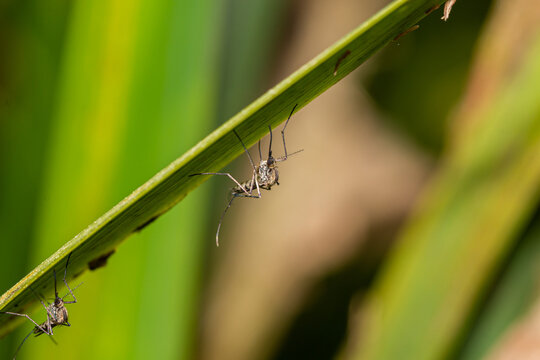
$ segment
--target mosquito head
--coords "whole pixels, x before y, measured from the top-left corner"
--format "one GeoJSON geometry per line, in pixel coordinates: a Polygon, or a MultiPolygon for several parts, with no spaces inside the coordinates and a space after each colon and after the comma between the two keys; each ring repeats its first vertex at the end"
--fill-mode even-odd
{"type": "Polygon", "coordinates": [[[269,168],[273,168],[275,165],[276,159],[272,156],[271,152],[266,162],[266,164],[268,167],[269,168]]]}
{"type": "Polygon", "coordinates": [[[64,306],[63,298],[57,296],[54,301],[54,305],[56,308],[60,308],[64,306]]]}

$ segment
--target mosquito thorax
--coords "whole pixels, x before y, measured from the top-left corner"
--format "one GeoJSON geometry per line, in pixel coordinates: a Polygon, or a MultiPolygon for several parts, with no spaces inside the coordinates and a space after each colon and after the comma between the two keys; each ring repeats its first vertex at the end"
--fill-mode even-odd
{"type": "Polygon", "coordinates": [[[54,319],[52,319],[54,323],[61,324],[67,322],[68,318],[68,313],[67,309],[64,304],[63,300],[61,298],[57,297],[52,305],[49,310],[54,319]]]}
{"type": "Polygon", "coordinates": [[[277,167],[275,164],[275,160],[273,157],[269,157],[268,160],[262,160],[258,168],[258,181],[260,186],[265,189],[269,190],[273,185],[277,183],[278,179],[278,174],[277,167]]]}

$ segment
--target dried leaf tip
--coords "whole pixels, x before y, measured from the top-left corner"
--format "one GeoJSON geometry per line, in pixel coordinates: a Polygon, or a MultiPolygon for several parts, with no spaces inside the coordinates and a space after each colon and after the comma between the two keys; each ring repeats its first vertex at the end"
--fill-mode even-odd
{"type": "Polygon", "coordinates": [[[456,2],[458,0],[449,0],[445,2],[444,9],[443,17],[441,17],[442,20],[447,21],[448,20],[453,6],[456,2]]]}

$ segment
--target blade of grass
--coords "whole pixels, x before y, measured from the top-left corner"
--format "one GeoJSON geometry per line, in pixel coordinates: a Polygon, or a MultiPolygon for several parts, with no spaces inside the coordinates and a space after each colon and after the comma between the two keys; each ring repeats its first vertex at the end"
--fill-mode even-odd
{"type": "Polygon", "coordinates": [[[468,316],[503,258],[508,255],[516,236],[538,202],[540,178],[540,83],[540,35],[532,39],[519,67],[514,61],[515,69],[489,105],[479,110],[467,136],[448,156],[445,163],[428,192],[416,215],[405,229],[398,246],[379,279],[368,306],[369,320],[366,325],[370,331],[356,357],[364,359],[438,359],[448,357],[459,340],[468,316]]]}
{"type": "MultiPolygon", "coordinates": [[[[88,263],[113,249],[124,239],[133,233],[139,231],[172,207],[206,179],[199,177],[188,177],[193,173],[218,170],[244,152],[232,130],[236,130],[248,147],[267,133],[267,125],[275,126],[284,120],[295,104],[301,108],[352,71],[395,37],[425,17],[428,10],[443,2],[439,0],[400,0],[392,3],[358,28],[343,38],[258,99],[140,187],[58,250],[0,298],[0,309],[4,311],[20,311],[36,300],[30,288],[51,291],[50,279],[53,268],[62,269],[67,255],[73,251],[71,269],[73,274],[82,271],[88,263]],[[339,67],[336,72],[336,65],[339,61],[339,67]]],[[[12,328],[10,319],[0,316],[0,336],[12,328]]]]}
{"type": "MultiPolygon", "coordinates": [[[[53,111],[53,105],[56,101],[56,83],[60,66],[59,49],[62,43],[65,27],[65,19],[70,4],[66,2],[51,2],[29,1],[22,5],[14,1],[4,1],[0,7],[0,33],[4,34],[0,39],[0,52],[2,56],[0,64],[0,162],[0,226],[2,233],[0,240],[2,254],[6,254],[0,262],[0,289],[5,290],[12,286],[28,269],[29,257],[34,230],[33,225],[35,221],[38,195],[44,167],[44,154],[47,138],[43,135],[49,132],[53,111]]],[[[0,358],[11,358],[21,339],[14,334],[0,342],[0,358]]]]}
{"type": "MultiPolygon", "coordinates": [[[[177,154],[186,150],[212,128],[216,103],[218,76],[216,69],[220,60],[216,44],[220,33],[221,9],[213,0],[196,1],[196,6],[190,1],[163,1],[158,4],[151,0],[145,0],[145,8],[159,7],[159,12],[144,22],[144,29],[158,29],[151,32],[143,30],[146,34],[138,50],[138,58],[150,57],[140,63],[136,71],[135,85],[138,90],[132,96],[131,117],[138,119],[140,133],[135,138],[143,139],[146,132],[156,133],[149,145],[154,148],[155,159],[149,158],[146,171],[166,163],[177,154]],[[164,63],[163,80],[155,80],[155,70],[164,63]],[[159,88],[160,81],[163,81],[163,91],[149,96],[147,88],[159,88]],[[158,127],[153,129],[148,119],[153,114],[162,114],[156,118],[158,127]],[[143,106],[150,98],[152,106],[143,106]],[[157,38],[163,43],[155,45],[157,38]],[[177,94],[187,94],[179,99],[177,94]],[[193,55],[186,57],[186,52],[193,55]]],[[[119,321],[131,322],[135,330],[132,334],[124,337],[123,352],[116,350],[119,358],[142,359],[156,358],[169,359],[187,359],[194,358],[195,331],[198,311],[204,243],[199,241],[205,233],[206,217],[210,204],[207,191],[201,191],[186,199],[153,226],[141,234],[141,244],[133,246],[140,260],[141,278],[133,281],[138,293],[135,299],[135,313],[123,309],[119,321]],[[156,306],[156,298],[159,304],[160,312],[148,311],[156,306]]],[[[117,273],[106,278],[107,291],[115,291],[117,284],[131,274],[131,259],[125,256],[122,263],[115,266],[117,273]]],[[[102,320],[97,343],[117,347],[116,342],[110,342],[118,331],[102,320]]],[[[129,159],[133,150],[143,156],[147,146],[141,147],[137,141],[133,141],[124,155],[124,159],[129,159]]],[[[116,317],[118,310],[111,303],[105,308],[108,317],[116,317]]],[[[137,170],[137,161],[131,161],[131,173],[137,173],[144,178],[143,172],[137,170]]],[[[93,353],[94,358],[103,356],[103,351],[93,353]]]]}
{"type": "MultiPolygon", "coordinates": [[[[74,3],[68,18],[68,29],[62,49],[62,67],[53,125],[48,134],[50,143],[46,156],[46,171],[42,183],[42,191],[38,209],[39,216],[35,226],[35,239],[31,251],[32,263],[37,263],[75,234],[82,228],[117,202],[134,184],[118,178],[120,174],[136,178],[137,174],[129,173],[124,169],[133,159],[126,161],[121,158],[130,126],[128,111],[135,63],[141,59],[135,56],[138,11],[140,12],[140,0],[91,1],[83,0],[74,3]],[[121,180],[128,186],[119,194],[113,186],[121,180]]],[[[104,273],[96,272],[91,281],[87,281],[75,291],[80,302],[68,308],[72,327],[55,331],[55,338],[62,346],[61,352],[73,358],[84,359],[98,349],[104,348],[94,340],[101,329],[97,329],[103,316],[107,316],[107,305],[102,305],[102,299],[119,299],[118,293],[103,291],[104,273]]],[[[17,358],[56,358],[59,351],[49,339],[29,339],[17,358]]],[[[122,312],[133,309],[135,302],[130,302],[118,308],[118,320],[122,321],[122,312]]],[[[43,321],[43,309],[39,307],[32,316],[38,321],[43,321]]],[[[110,347],[111,356],[117,348],[122,349],[122,336],[115,336],[118,347],[110,347]]],[[[29,324],[23,323],[18,336],[18,340],[28,332],[29,324]]],[[[125,255],[132,258],[134,266],[140,264],[130,249],[126,248],[125,255]]],[[[133,153],[142,169],[148,169],[138,153],[133,153]]],[[[141,267],[135,267],[130,275],[136,276],[141,267]]],[[[153,139],[152,132],[148,132],[145,139],[153,139]]],[[[119,290],[128,281],[118,282],[119,290]]],[[[68,274],[73,274],[73,269],[70,264],[68,274]]],[[[110,274],[113,279],[120,271],[110,274]]],[[[138,179],[145,179],[151,171],[138,179]]],[[[118,262],[109,260],[109,265],[118,262]]],[[[130,296],[127,291],[122,295],[130,296]]]]}
{"type": "MultiPolygon", "coordinates": [[[[132,189],[208,132],[212,125],[216,93],[216,64],[220,61],[215,52],[220,23],[217,18],[220,12],[212,0],[199,1],[194,5],[186,1],[167,1],[140,0],[132,1],[78,1],[74,9],[64,64],[62,100],[54,132],[61,134],[71,130],[70,136],[56,136],[54,151],[49,157],[55,168],[48,175],[48,183],[59,184],[46,190],[40,212],[44,214],[39,225],[39,244],[35,256],[39,258],[61,245],[61,241],[92,220],[132,189]],[[68,153],[92,154],[89,160],[73,164],[68,153]],[[59,186],[65,179],[66,173],[73,186],[59,186]],[[55,217],[70,219],[67,223],[59,224],[55,217]],[[93,64],[85,67],[84,75],[80,74],[81,64],[93,64]],[[78,193],[81,188],[88,189],[86,196],[78,193]]],[[[208,206],[205,191],[198,191],[130,242],[107,262],[108,271],[98,271],[76,291],[82,301],[69,309],[73,327],[54,333],[62,352],[76,359],[116,358],[158,358],[163,359],[192,358],[194,326],[196,320],[203,242],[196,240],[201,238],[208,206]],[[121,331],[111,324],[111,319],[130,331],[121,331]],[[159,302],[159,312],[148,310],[156,307],[159,302]]],[[[46,358],[58,356],[58,351],[47,338],[28,342],[19,356],[46,358]]],[[[43,317],[42,309],[37,309],[36,319],[43,317]]],[[[20,327],[25,331],[29,324],[20,327]]]]}
{"type": "Polygon", "coordinates": [[[459,350],[459,358],[464,360],[485,359],[490,351],[501,339],[507,330],[511,329],[513,324],[522,318],[533,307],[538,297],[537,289],[538,279],[538,265],[540,261],[540,224],[537,219],[533,224],[519,244],[509,263],[493,291],[488,294],[488,299],[479,311],[480,312],[478,320],[473,326],[463,348],[459,350]]]}

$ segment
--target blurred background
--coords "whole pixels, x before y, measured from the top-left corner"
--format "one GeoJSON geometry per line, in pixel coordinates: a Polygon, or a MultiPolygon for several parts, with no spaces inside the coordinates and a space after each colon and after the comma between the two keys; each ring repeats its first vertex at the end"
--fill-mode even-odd
{"type": "MultiPolygon", "coordinates": [[[[524,0],[458,1],[447,24],[441,21],[442,8],[421,21],[419,29],[393,42],[349,76],[297,113],[286,130],[287,147],[305,151],[280,164],[280,185],[257,201],[236,201],[223,222],[219,249],[213,239],[231,184],[227,179],[213,177],[160,219],[121,245],[105,267],[82,275],[76,293],[79,303],[69,306],[71,327],[55,330],[56,347],[47,337],[28,338],[17,359],[310,359],[386,358],[437,359],[523,358],[540,354],[540,230],[537,211],[540,157],[538,134],[540,82],[534,82],[540,24],[540,10],[524,0]],[[512,141],[489,143],[490,136],[513,136],[512,141]],[[390,308],[381,322],[376,307],[390,308]],[[499,185],[493,174],[507,180],[499,185]]],[[[321,0],[198,0],[91,0],[0,0],[0,289],[2,293],[95,219],[249,103],[389,3],[385,1],[321,0]]],[[[28,321],[0,341],[0,358],[9,359],[32,326],[28,321]]],[[[242,180],[251,170],[243,156],[226,169],[242,180]]],[[[45,320],[42,308],[31,315],[38,321],[45,320]]],[[[281,145],[274,144],[274,153],[282,155],[281,145]]]]}

